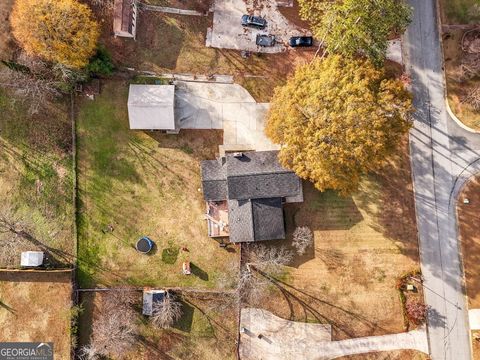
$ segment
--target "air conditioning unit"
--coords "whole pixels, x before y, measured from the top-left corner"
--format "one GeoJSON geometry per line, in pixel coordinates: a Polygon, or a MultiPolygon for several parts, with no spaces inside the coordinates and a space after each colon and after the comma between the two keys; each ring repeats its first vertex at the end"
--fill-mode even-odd
{"type": "Polygon", "coordinates": [[[238,158],[239,158],[243,157],[243,153],[241,152],[234,152],[233,155],[233,157],[238,158]]]}

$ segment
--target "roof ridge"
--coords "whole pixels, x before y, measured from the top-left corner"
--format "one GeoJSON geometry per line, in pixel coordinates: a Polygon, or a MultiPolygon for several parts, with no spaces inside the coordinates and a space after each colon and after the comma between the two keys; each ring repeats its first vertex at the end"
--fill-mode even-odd
{"type": "Polygon", "coordinates": [[[285,171],[273,172],[269,171],[271,172],[252,173],[239,175],[228,175],[228,172],[226,176],[228,180],[229,177],[235,178],[233,177],[240,177],[256,175],[271,175],[289,173],[294,173],[293,171],[285,169],[285,171]]]}

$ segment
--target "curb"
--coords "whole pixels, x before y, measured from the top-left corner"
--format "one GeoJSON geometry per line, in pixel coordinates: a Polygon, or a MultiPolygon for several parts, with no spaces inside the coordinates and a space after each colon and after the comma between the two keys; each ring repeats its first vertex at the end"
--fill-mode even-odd
{"type": "Polygon", "coordinates": [[[438,20],[438,24],[439,38],[442,52],[441,53],[442,67],[444,87],[445,89],[444,99],[446,106],[447,112],[454,121],[458,125],[463,129],[473,134],[480,134],[480,132],[473,129],[464,124],[454,113],[451,108],[448,99],[448,89],[446,77],[445,64],[445,51],[443,39],[442,35],[443,31],[442,27],[441,6],[440,1],[436,0],[437,16],[438,20]]]}
{"type": "MultiPolygon", "coordinates": [[[[451,108],[447,97],[445,97],[446,108],[447,112],[451,118],[455,121],[455,123],[463,129],[473,134],[480,134],[480,131],[475,130],[469,127],[462,122],[455,114],[452,110],[451,108]]],[[[447,94],[447,87],[445,87],[445,91],[447,94]]]]}

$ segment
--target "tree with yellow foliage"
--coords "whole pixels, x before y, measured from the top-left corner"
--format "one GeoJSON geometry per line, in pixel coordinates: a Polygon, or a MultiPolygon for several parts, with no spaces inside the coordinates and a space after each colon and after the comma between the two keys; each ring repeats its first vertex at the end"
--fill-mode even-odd
{"type": "Polygon", "coordinates": [[[410,119],[412,110],[411,97],[399,80],[387,78],[383,70],[377,68],[368,60],[345,59],[338,55],[316,60],[310,64],[299,67],[285,85],[276,89],[274,95],[266,126],[266,134],[274,142],[283,145],[278,156],[282,165],[296,172],[300,177],[310,181],[320,190],[333,189],[345,195],[356,190],[363,174],[380,169],[386,158],[395,151],[400,140],[412,125],[410,119]]]}
{"type": "Polygon", "coordinates": [[[75,0],[16,0],[10,19],[14,36],[29,55],[37,56],[47,61],[64,65],[71,68],[78,69],[87,65],[89,58],[94,54],[99,33],[98,25],[93,19],[91,9],[75,0]]]}

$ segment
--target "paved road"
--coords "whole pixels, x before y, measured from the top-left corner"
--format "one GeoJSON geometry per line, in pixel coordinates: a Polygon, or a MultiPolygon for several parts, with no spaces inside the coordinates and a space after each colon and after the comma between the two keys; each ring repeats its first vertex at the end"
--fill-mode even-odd
{"type": "Polygon", "coordinates": [[[447,113],[444,98],[445,92],[440,41],[438,32],[435,0],[408,0],[414,8],[414,19],[406,34],[404,48],[407,71],[411,74],[416,112],[414,128],[411,132],[410,140],[422,271],[425,278],[426,300],[431,307],[428,324],[430,350],[433,360],[447,359],[456,360],[471,359],[469,335],[467,304],[463,289],[463,276],[459,248],[455,209],[455,200],[464,183],[471,175],[480,171],[480,136],[466,131],[457,125],[447,113]]]}

